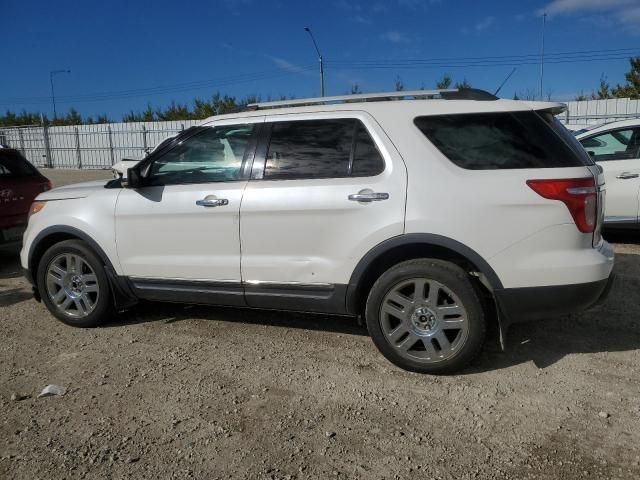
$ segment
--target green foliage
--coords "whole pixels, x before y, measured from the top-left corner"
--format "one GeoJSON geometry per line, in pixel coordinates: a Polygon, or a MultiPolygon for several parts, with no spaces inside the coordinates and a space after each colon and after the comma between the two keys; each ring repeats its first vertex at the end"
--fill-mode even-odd
{"type": "Polygon", "coordinates": [[[436,83],[436,88],[439,89],[449,89],[451,86],[452,82],[452,78],[449,74],[445,73],[441,79],[437,82],[436,83]]]}
{"type": "Polygon", "coordinates": [[[612,95],[616,98],[625,98],[640,99],[640,57],[633,57],[629,59],[630,65],[630,70],[625,75],[626,84],[622,85],[618,85],[612,89],[612,95]]]}
{"type": "Polygon", "coordinates": [[[465,77],[462,82],[456,82],[454,88],[459,89],[471,88],[471,85],[465,77]]]}
{"type": "Polygon", "coordinates": [[[612,98],[612,93],[609,85],[607,81],[605,76],[601,76],[600,85],[597,91],[592,94],[592,99],[608,99],[612,98]]]}

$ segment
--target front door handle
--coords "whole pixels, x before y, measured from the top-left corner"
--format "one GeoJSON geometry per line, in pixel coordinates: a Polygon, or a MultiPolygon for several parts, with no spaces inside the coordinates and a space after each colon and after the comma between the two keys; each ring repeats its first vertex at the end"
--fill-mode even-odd
{"type": "Polygon", "coordinates": [[[196,201],[196,205],[200,206],[209,207],[215,207],[228,205],[229,202],[228,199],[220,199],[213,195],[209,195],[202,199],[196,201]]]}
{"type": "Polygon", "coordinates": [[[638,178],[640,175],[640,174],[636,173],[626,172],[624,172],[617,176],[616,177],[616,178],[621,179],[629,179],[638,178]]]}
{"type": "Polygon", "coordinates": [[[356,194],[349,194],[348,199],[352,201],[363,202],[367,202],[380,201],[389,199],[389,194],[381,192],[374,192],[369,189],[364,189],[366,190],[362,190],[356,194]]]}

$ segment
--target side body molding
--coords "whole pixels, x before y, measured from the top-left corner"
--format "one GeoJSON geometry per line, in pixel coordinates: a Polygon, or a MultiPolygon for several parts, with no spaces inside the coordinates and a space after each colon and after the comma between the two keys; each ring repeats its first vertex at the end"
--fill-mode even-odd
{"type": "Polygon", "coordinates": [[[419,245],[440,247],[451,251],[465,258],[474,265],[482,273],[493,290],[501,290],[504,286],[491,266],[479,254],[469,247],[455,240],[441,235],[425,233],[410,233],[397,236],[384,241],[373,248],[358,263],[352,274],[348,285],[346,299],[346,308],[349,313],[357,314],[358,288],[368,269],[375,261],[381,258],[387,253],[402,246],[419,245]]]}

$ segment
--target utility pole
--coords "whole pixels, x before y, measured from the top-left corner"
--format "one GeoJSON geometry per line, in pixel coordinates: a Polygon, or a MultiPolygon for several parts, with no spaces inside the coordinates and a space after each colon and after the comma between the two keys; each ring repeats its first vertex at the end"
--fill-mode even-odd
{"type": "Polygon", "coordinates": [[[543,88],[544,66],[545,42],[545,31],[547,14],[545,11],[543,14],[542,30],[541,47],[540,77],[540,99],[543,100],[543,88]]]}
{"type": "Polygon", "coordinates": [[[56,70],[50,71],[50,76],[51,94],[53,110],[53,119],[55,120],[57,117],[55,101],[54,82],[53,80],[55,75],[59,74],[60,73],[71,73],[71,70],[65,69],[58,69],[60,70],[56,70]]]}
{"type": "Polygon", "coordinates": [[[323,97],[324,95],[324,81],[323,62],[323,58],[320,52],[312,32],[309,27],[304,27],[304,30],[309,34],[311,38],[319,59],[320,75],[320,96],[323,97]]]}

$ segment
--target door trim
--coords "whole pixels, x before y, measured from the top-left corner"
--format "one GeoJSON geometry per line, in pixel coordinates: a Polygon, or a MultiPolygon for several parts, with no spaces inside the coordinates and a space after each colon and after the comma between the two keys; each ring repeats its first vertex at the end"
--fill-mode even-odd
{"type": "Polygon", "coordinates": [[[155,301],[220,305],[231,306],[246,306],[242,285],[240,281],[218,281],[214,282],[208,281],[133,277],[129,277],[129,282],[136,296],[141,299],[155,301]]]}
{"type": "Polygon", "coordinates": [[[347,285],[342,284],[285,282],[255,281],[216,281],[148,278],[138,277],[129,277],[128,280],[135,295],[140,299],[156,301],[227,306],[245,306],[258,308],[346,315],[346,299],[347,285]]]}
{"type": "Polygon", "coordinates": [[[605,217],[604,221],[605,225],[607,224],[630,223],[637,223],[637,217],[631,216],[608,216],[610,217],[605,217]]]}

